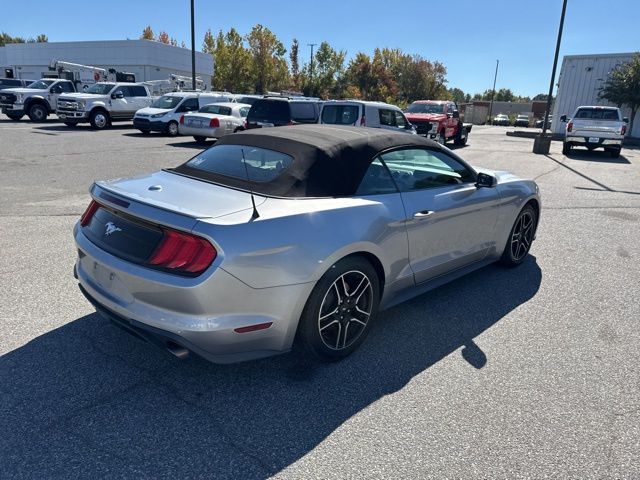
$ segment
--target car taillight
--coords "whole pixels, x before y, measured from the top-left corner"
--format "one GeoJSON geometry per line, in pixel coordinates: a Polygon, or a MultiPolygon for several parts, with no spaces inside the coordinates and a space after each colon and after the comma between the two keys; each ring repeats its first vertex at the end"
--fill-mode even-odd
{"type": "Polygon", "coordinates": [[[363,115],[360,122],[360,126],[364,127],[365,125],[366,127],[366,117],[364,116],[363,115]]]}
{"type": "Polygon", "coordinates": [[[246,119],[243,123],[243,128],[246,130],[248,127],[248,123],[246,119]]]}
{"type": "Polygon", "coordinates": [[[621,135],[623,135],[623,137],[626,133],[627,128],[626,125],[623,125],[621,129],[621,135]]]}
{"type": "Polygon", "coordinates": [[[86,210],[81,217],[80,221],[80,225],[84,227],[84,226],[88,225],[91,220],[91,219],[100,206],[101,205],[94,200],[92,200],[86,210]]]}
{"type": "Polygon", "coordinates": [[[184,115],[181,115],[179,122],[179,123],[184,125],[184,115]]]}
{"type": "Polygon", "coordinates": [[[149,260],[149,264],[169,269],[173,269],[185,272],[197,274],[203,271],[215,260],[217,253],[214,247],[206,240],[200,237],[185,233],[167,229],[163,229],[163,238],[149,260]]]}
{"type": "Polygon", "coordinates": [[[209,127],[213,128],[217,128],[220,127],[220,123],[218,118],[213,118],[210,120],[209,127]]]}
{"type": "Polygon", "coordinates": [[[567,132],[572,132],[573,127],[573,123],[571,122],[570,121],[567,125],[567,132]]]}

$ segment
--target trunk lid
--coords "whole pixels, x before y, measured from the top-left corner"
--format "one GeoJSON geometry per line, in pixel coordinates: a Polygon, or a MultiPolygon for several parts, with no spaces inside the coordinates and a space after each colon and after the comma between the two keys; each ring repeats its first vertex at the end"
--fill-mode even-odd
{"type": "Polygon", "coordinates": [[[585,132],[585,134],[589,133],[593,133],[613,135],[620,135],[623,124],[623,122],[610,120],[578,119],[573,119],[573,130],[571,134],[575,135],[576,133],[585,132]]]}
{"type": "MultiPolygon", "coordinates": [[[[252,209],[251,195],[246,192],[233,189],[194,179],[167,171],[161,171],[150,174],[130,178],[96,182],[99,187],[105,190],[134,201],[193,218],[215,218],[245,210],[252,209]]],[[[257,206],[265,201],[265,197],[255,196],[257,206]]]]}

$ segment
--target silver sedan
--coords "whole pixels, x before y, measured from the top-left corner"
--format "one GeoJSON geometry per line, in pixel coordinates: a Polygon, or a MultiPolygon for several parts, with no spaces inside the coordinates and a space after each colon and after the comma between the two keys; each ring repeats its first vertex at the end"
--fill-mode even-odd
{"type": "Polygon", "coordinates": [[[204,143],[207,138],[219,138],[225,135],[244,130],[245,127],[244,122],[251,106],[252,105],[239,103],[229,103],[226,102],[209,104],[202,107],[196,112],[191,112],[187,113],[180,118],[178,129],[180,135],[188,135],[193,136],[197,143],[204,143]]]}
{"type": "Polygon", "coordinates": [[[304,352],[324,360],[341,359],[361,346],[378,312],[498,260],[511,268],[524,262],[539,223],[541,205],[537,184],[510,174],[472,167],[450,150],[422,137],[366,128],[317,125],[302,125],[249,131],[223,137],[215,145],[176,168],[127,179],[97,182],[89,189],[93,199],[73,231],[78,252],[75,273],[82,291],[105,318],[182,358],[191,352],[223,364],[288,352],[296,341],[304,352]]]}

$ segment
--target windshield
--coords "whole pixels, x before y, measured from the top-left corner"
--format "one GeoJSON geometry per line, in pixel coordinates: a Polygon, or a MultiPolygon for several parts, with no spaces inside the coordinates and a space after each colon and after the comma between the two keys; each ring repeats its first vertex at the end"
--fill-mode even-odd
{"type": "Polygon", "coordinates": [[[84,93],[102,95],[108,94],[115,85],[115,84],[96,83],[88,88],[88,89],[84,91],[84,93]]]}
{"type": "Polygon", "coordinates": [[[213,104],[209,104],[200,108],[199,112],[203,113],[207,113],[223,115],[231,115],[231,108],[223,106],[213,104]]]}
{"type": "Polygon", "coordinates": [[[173,109],[182,101],[184,97],[176,96],[171,96],[165,95],[155,100],[150,106],[154,108],[167,109],[173,109]]]}
{"type": "Polygon", "coordinates": [[[432,113],[434,114],[443,113],[444,109],[444,104],[437,104],[413,103],[408,107],[407,112],[410,113],[432,113]]]}
{"type": "Polygon", "coordinates": [[[49,86],[55,82],[55,80],[38,80],[27,86],[26,88],[35,89],[47,89],[49,86]]]}
{"type": "Polygon", "coordinates": [[[190,160],[186,165],[194,169],[234,178],[256,182],[271,182],[292,164],[293,158],[286,154],[268,149],[237,145],[221,145],[209,148],[190,160]]]}

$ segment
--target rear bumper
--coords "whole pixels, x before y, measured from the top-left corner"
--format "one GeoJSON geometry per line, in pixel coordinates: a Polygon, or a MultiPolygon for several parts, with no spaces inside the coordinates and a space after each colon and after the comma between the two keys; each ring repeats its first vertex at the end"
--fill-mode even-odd
{"type": "Polygon", "coordinates": [[[595,148],[600,147],[622,147],[622,138],[606,138],[598,137],[597,133],[595,133],[591,136],[580,136],[566,135],[564,142],[573,146],[583,146],[595,148]],[[590,142],[589,139],[592,138],[598,138],[598,142],[590,142]]]}
{"type": "Polygon", "coordinates": [[[313,283],[260,289],[253,289],[219,267],[213,267],[199,277],[187,278],[148,269],[113,256],[94,246],[77,227],[74,232],[79,254],[74,270],[83,293],[103,316],[137,333],[139,337],[170,349],[171,345],[178,345],[214,363],[232,363],[284,353],[290,350],[301,313],[313,283]],[[270,322],[271,326],[265,329],[246,333],[235,333],[236,328],[270,322]]]}
{"type": "Polygon", "coordinates": [[[179,127],[179,135],[197,136],[209,138],[218,138],[224,135],[224,130],[221,128],[203,128],[186,126],[182,124],[179,127]]]}

